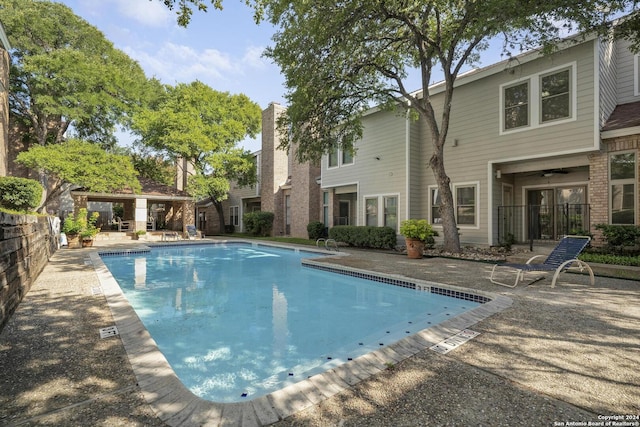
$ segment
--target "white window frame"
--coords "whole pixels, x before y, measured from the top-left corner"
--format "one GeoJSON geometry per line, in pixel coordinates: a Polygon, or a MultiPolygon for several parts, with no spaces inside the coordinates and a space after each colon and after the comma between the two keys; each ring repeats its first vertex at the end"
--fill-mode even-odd
{"type": "Polygon", "coordinates": [[[501,114],[503,130],[507,132],[519,129],[529,128],[531,125],[531,83],[529,79],[524,80],[515,82],[507,85],[503,85],[501,91],[501,114]],[[527,124],[507,129],[505,121],[505,115],[507,107],[506,104],[506,98],[505,94],[508,89],[518,86],[522,85],[527,84],[527,100],[526,104],[527,108],[527,124]]]}
{"type": "Polygon", "coordinates": [[[639,63],[640,59],[640,55],[635,53],[634,58],[634,76],[633,74],[634,80],[634,96],[640,96],[640,65],[639,63]]]}
{"type": "Polygon", "coordinates": [[[549,126],[553,126],[562,124],[577,120],[577,62],[573,61],[547,70],[501,84],[499,87],[499,135],[505,135],[537,129],[549,126]],[[545,122],[541,122],[541,81],[542,77],[560,72],[566,69],[569,69],[570,83],[569,105],[570,113],[569,117],[545,122]],[[504,92],[506,88],[526,82],[529,81],[529,125],[511,129],[505,129],[504,116],[505,103],[504,92]]]}
{"type": "Polygon", "coordinates": [[[355,151],[351,157],[351,162],[344,162],[344,150],[337,148],[331,152],[336,152],[337,159],[336,157],[336,165],[330,165],[330,158],[331,154],[327,153],[325,155],[326,159],[327,169],[335,169],[343,167],[348,167],[354,165],[356,162],[355,157],[356,159],[355,151]]]}
{"type": "Polygon", "coordinates": [[[609,194],[608,199],[609,223],[613,225],[638,225],[638,165],[639,157],[637,152],[632,150],[633,151],[622,151],[609,153],[608,160],[608,192],[609,194]],[[630,184],[634,185],[633,192],[633,203],[634,213],[633,224],[619,224],[613,222],[612,201],[612,189],[613,185],[627,185],[630,184]],[[611,177],[611,163],[612,157],[625,154],[633,154],[635,166],[634,169],[634,177],[630,178],[613,180],[611,177]]]}
{"type": "Polygon", "coordinates": [[[381,227],[385,226],[385,214],[384,209],[385,205],[384,203],[386,198],[396,198],[396,209],[397,207],[396,216],[396,226],[395,230],[397,233],[400,223],[400,193],[386,193],[384,194],[376,194],[363,196],[363,221],[364,225],[368,225],[367,222],[367,200],[371,199],[375,199],[377,202],[377,212],[376,214],[377,218],[376,222],[378,222],[376,226],[381,227]]]}
{"type": "Polygon", "coordinates": [[[239,215],[240,211],[239,206],[235,205],[229,207],[229,216],[230,224],[236,227],[239,226],[239,215]],[[235,215],[233,214],[235,209],[235,215]],[[235,217],[235,222],[234,220],[235,217]]]}
{"type": "Polygon", "coordinates": [[[480,206],[480,181],[473,181],[469,182],[454,183],[452,187],[453,196],[454,202],[454,210],[456,218],[457,227],[461,229],[480,229],[480,216],[479,212],[480,206]],[[457,211],[458,207],[457,196],[457,188],[465,188],[468,187],[475,187],[475,204],[474,215],[475,219],[474,224],[458,224],[457,211]]]}
{"type": "Polygon", "coordinates": [[[434,227],[442,227],[442,222],[434,223],[433,212],[434,204],[433,206],[432,195],[433,190],[438,191],[438,186],[436,185],[432,185],[427,187],[428,193],[428,220],[430,224],[434,227]]]}

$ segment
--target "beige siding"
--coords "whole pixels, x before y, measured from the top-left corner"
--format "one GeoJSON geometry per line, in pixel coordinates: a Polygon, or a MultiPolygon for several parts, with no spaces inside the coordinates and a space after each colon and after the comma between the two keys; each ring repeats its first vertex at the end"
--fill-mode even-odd
{"type": "Polygon", "coordinates": [[[617,105],[617,93],[616,89],[618,69],[618,44],[611,41],[602,41],[599,46],[600,52],[600,77],[599,81],[600,91],[600,105],[599,126],[602,127],[617,105]]]}
{"type": "Polygon", "coordinates": [[[640,97],[635,95],[634,79],[637,78],[634,63],[636,59],[634,54],[629,51],[629,43],[621,40],[617,42],[617,97],[617,103],[621,104],[638,101],[640,97]]]}

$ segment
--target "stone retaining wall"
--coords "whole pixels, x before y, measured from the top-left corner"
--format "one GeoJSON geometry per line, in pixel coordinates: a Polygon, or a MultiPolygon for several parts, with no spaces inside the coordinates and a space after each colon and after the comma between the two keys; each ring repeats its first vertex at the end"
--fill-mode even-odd
{"type": "Polygon", "coordinates": [[[0,331],[1,331],[48,261],[50,257],[57,249],[57,243],[50,218],[31,215],[13,215],[0,212],[0,331]]]}

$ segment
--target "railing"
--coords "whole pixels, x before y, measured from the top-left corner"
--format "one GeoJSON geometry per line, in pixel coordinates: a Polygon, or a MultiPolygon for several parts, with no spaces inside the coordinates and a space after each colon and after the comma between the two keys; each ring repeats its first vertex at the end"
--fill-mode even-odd
{"type": "Polygon", "coordinates": [[[504,242],[510,240],[514,243],[523,243],[528,241],[531,245],[534,240],[556,240],[565,235],[571,235],[588,233],[590,228],[590,205],[586,204],[567,204],[549,205],[505,206],[498,206],[498,242],[504,242]]]}

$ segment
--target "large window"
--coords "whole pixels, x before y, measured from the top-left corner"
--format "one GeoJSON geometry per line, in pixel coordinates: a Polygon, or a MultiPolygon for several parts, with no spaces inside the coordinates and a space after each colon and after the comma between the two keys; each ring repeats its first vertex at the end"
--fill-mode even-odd
{"type": "Polygon", "coordinates": [[[461,185],[455,187],[456,209],[456,220],[458,225],[477,225],[477,220],[476,222],[477,214],[476,185],[461,185]]]}
{"type": "Polygon", "coordinates": [[[541,123],[567,118],[571,116],[571,99],[570,92],[571,84],[570,69],[566,69],[550,74],[541,76],[540,86],[541,106],[541,123]]]}
{"type": "Polygon", "coordinates": [[[635,153],[622,153],[610,155],[610,196],[611,224],[628,224],[633,225],[636,221],[636,179],[637,161],[635,153]]]}
{"type": "Polygon", "coordinates": [[[504,88],[504,128],[505,130],[517,128],[529,125],[529,81],[504,88]]]}
{"type": "Polygon", "coordinates": [[[378,226],[378,197],[374,198],[365,198],[366,214],[366,226],[378,226]]]}
{"type": "Polygon", "coordinates": [[[576,62],[557,67],[544,73],[540,73],[519,77],[517,81],[508,82],[500,86],[500,116],[499,130],[501,134],[515,132],[526,131],[540,127],[559,124],[576,119],[577,101],[577,87],[576,83],[577,67],[576,62]]]}
{"type": "Polygon", "coordinates": [[[239,207],[237,206],[231,206],[229,212],[229,214],[230,224],[234,226],[239,226],[239,207]]]}
{"type": "Polygon", "coordinates": [[[390,227],[397,231],[397,224],[398,200],[397,196],[384,196],[384,226],[390,227]]]}

